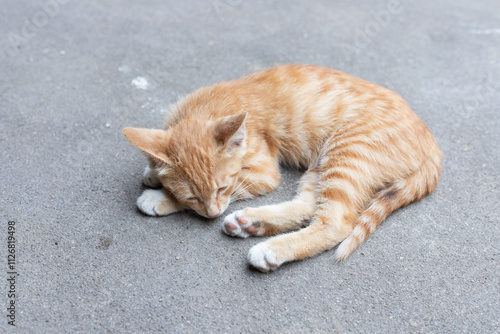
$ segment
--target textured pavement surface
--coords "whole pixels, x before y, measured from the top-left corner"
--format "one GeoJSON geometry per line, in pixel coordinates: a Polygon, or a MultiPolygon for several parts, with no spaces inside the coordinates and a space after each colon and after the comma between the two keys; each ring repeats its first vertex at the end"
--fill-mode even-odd
{"type": "MultiPolygon", "coordinates": [[[[21,0],[1,2],[0,9],[0,212],[1,305],[0,332],[39,333],[129,333],[152,332],[175,333],[347,333],[493,333],[500,327],[499,183],[500,175],[500,15],[497,1],[319,1],[210,0],[206,1],[116,1],[21,0]],[[442,176],[436,193],[395,213],[346,261],[337,265],[331,251],[306,261],[285,265],[274,273],[262,274],[248,268],[245,258],[250,247],[262,239],[234,239],[221,234],[222,218],[211,221],[184,212],[161,218],[146,217],[135,209],[135,201],[142,191],[141,176],[146,159],[124,139],[121,129],[127,126],[159,128],[171,102],[201,86],[233,79],[279,63],[309,63],[338,69],[389,88],[401,94],[433,132],[445,156],[442,176]],[[15,221],[16,257],[15,299],[8,297],[8,221],[15,221]],[[15,328],[7,324],[11,299],[15,302],[15,328]]],[[[227,211],[276,202],[293,197],[299,171],[284,170],[283,184],[276,192],[255,200],[233,204],[227,211]]]]}

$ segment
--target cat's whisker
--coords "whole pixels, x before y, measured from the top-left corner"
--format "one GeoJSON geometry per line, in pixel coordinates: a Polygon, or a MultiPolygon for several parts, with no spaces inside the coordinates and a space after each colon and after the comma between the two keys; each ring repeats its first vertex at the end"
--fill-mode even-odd
{"type": "Polygon", "coordinates": [[[232,194],[231,195],[231,199],[238,199],[239,196],[243,194],[245,190],[244,188],[240,188],[240,189],[232,194]]]}
{"type": "Polygon", "coordinates": [[[231,198],[235,192],[238,192],[244,183],[248,178],[249,177],[253,167],[252,166],[249,170],[248,174],[245,177],[237,186],[235,190],[234,189],[231,195],[231,198]]]}
{"type": "Polygon", "coordinates": [[[244,194],[249,188],[255,184],[255,182],[251,182],[247,184],[243,185],[242,186],[243,181],[238,187],[237,191],[233,192],[231,195],[231,199],[238,199],[238,197],[244,194]]]}
{"type": "Polygon", "coordinates": [[[232,195],[232,197],[237,198],[241,196],[245,192],[246,188],[244,189],[242,189],[236,193],[232,195]]]}
{"type": "MultiPolygon", "coordinates": [[[[244,184],[247,182],[248,178],[250,175],[249,173],[238,185],[236,188],[235,192],[238,191],[239,191],[243,188],[247,186],[247,185],[244,184]]],[[[253,182],[250,183],[253,184],[253,182]]]]}
{"type": "Polygon", "coordinates": [[[246,181],[245,180],[243,181],[239,184],[237,188],[233,193],[233,194],[235,193],[239,193],[245,191],[245,189],[247,189],[249,185],[245,184],[246,181]]]}
{"type": "Polygon", "coordinates": [[[243,194],[251,187],[256,183],[254,183],[253,182],[249,184],[244,188],[242,190],[238,195],[238,196],[242,196],[243,198],[243,194]]]}

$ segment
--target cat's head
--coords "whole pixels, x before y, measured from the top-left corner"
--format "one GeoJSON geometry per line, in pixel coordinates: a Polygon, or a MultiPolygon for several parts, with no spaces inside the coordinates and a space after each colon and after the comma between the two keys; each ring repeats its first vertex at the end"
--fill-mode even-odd
{"type": "Polygon", "coordinates": [[[128,140],[143,151],[154,165],[163,186],[183,205],[192,209],[202,216],[209,218],[214,218],[222,214],[231,201],[231,196],[236,191],[238,175],[241,171],[243,158],[246,152],[246,133],[245,126],[246,112],[213,120],[205,120],[194,118],[186,118],[167,130],[158,130],[138,128],[124,128],[123,132],[128,140]]]}

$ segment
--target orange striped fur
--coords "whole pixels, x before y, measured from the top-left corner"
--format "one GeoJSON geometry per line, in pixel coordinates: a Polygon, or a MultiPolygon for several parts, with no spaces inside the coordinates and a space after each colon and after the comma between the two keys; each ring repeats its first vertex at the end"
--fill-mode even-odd
{"type": "Polygon", "coordinates": [[[300,182],[297,195],[293,200],[279,204],[237,211],[225,217],[222,230],[233,237],[268,236],[294,230],[298,231],[273,237],[252,247],[248,257],[251,265],[263,271],[271,270],[286,262],[307,258],[339,245],[334,256],[342,261],[370,235],[391,212],[414,201],[418,201],[435,189],[441,169],[441,153],[431,133],[400,96],[384,88],[335,70],[308,65],[285,65],[255,73],[237,80],[199,89],[178,102],[169,113],[165,130],[127,128],[123,130],[128,140],[146,153],[151,164],[146,168],[144,182],[151,186],[163,186],[159,190],[147,189],[136,202],[140,210],[149,215],[163,215],[189,208],[206,217],[212,218],[221,215],[232,201],[257,196],[274,190],[280,182],[279,163],[307,169],[300,182]]]}

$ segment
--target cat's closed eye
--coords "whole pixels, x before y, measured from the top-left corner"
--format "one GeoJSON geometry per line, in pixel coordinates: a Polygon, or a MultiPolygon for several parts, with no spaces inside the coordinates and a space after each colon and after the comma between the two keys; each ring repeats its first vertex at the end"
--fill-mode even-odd
{"type": "Polygon", "coordinates": [[[195,196],[190,197],[186,198],[187,201],[195,202],[199,201],[199,198],[195,196]]]}
{"type": "Polygon", "coordinates": [[[217,191],[217,193],[220,193],[224,191],[229,187],[226,186],[222,186],[224,187],[219,187],[217,191]]]}

